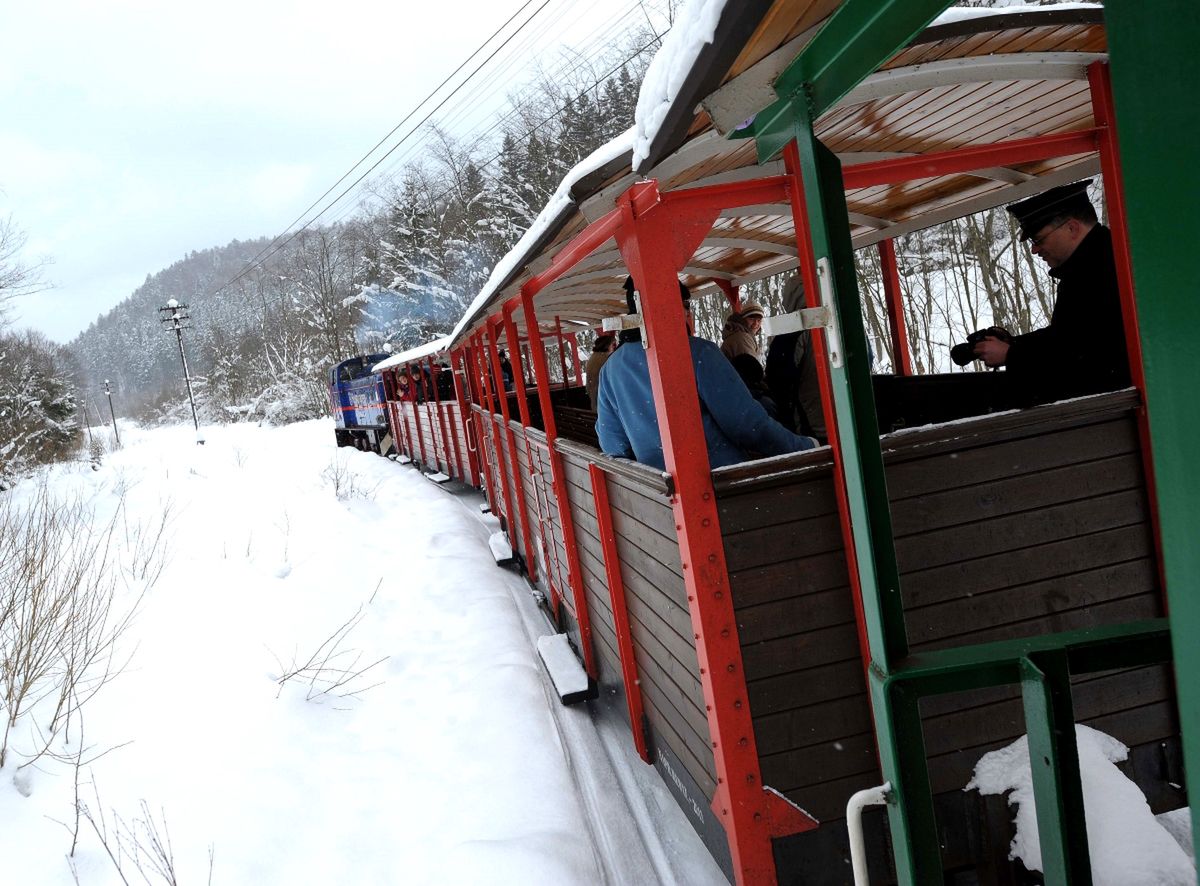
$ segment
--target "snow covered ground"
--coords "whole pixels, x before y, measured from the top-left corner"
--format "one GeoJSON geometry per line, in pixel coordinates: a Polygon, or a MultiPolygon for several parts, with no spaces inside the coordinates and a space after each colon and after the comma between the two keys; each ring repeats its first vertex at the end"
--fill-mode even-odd
{"type": "MultiPolygon", "coordinates": [[[[83,496],[101,524],[119,512],[118,548],[169,513],[165,565],[118,648],[124,669],[83,706],[81,745],[78,718],[38,762],[22,768],[48,718],[44,703],[17,723],[0,781],[0,882],[18,884],[111,884],[123,882],[95,830],[105,830],[112,853],[167,836],[179,880],[214,883],[278,884],[723,882],[660,784],[606,746],[584,711],[559,707],[536,660],[525,583],[493,564],[486,540],[492,528],[465,504],[406,468],[369,454],[334,447],[331,421],[316,421],[272,430],[245,425],[205,428],[206,446],[195,446],[191,427],[122,431],[124,446],[95,471],[82,462],[47,471],[48,490],[60,499],[83,496]],[[77,757],[79,794],[97,826],[82,817],[72,860],[77,757]],[[318,677],[278,678],[310,661],[318,677]],[[646,830],[658,829],[658,841],[634,846],[646,830]],[[338,689],[322,681],[350,678],[338,689]]],[[[24,483],[11,493],[16,503],[32,499],[38,484],[24,483]]],[[[128,856],[121,862],[129,882],[143,881],[128,856]]],[[[150,874],[154,858],[141,855],[140,864],[150,874]]]]}

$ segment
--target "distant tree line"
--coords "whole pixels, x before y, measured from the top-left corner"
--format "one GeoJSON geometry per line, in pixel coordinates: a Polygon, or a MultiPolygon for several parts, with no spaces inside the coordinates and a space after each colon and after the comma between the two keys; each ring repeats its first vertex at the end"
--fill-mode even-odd
{"type": "Polygon", "coordinates": [[[450,331],[500,260],[529,227],[567,172],[589,153],[632,125],[640,79],[656,45],[649,31],[632,34],[597,66],[577,65],[569,77],[547,75],[515,97],[489,141],[467,144],[436,128],[425,154],[388,179],[375,182],[365,202],[349,218],[305,229],[273,247],[266,240],[236,241],[223,248],[195,252],[144,282],[130,298],[98,320],[71,345],[88,379],[112,378],[121,411],[140,419],[186,419],[188,410],[174,340],[158,327],[156,310],[172,297],[190,305],[194,326],[184,334],[202,421],[250,419],[282,422],[328,414],[324,377],[330,365],[353,354],[401,351],[450,331]]]}
{"type": "Polygon", "coordinates": [[[26,237],[12,219],[0,219],[0,489],[6,488],[12,478],[35,466],[67,457],[79,448],[79,426],[76,421],[76,367],[67,350],[35,332],[16,333],[11,330],[9,309],[15,299],[43,288],[42,265],[23,262],[20,257],[26,237]]]}

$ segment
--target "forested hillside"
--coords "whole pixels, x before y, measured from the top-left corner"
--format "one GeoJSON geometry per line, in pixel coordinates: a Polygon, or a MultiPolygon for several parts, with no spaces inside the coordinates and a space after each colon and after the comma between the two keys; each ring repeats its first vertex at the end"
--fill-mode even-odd
{"type": "Polygon", "coordinates": [[[579,71],[570,83],[550,78],[510,100],[512,107],[497,122],[493,139],[466,145],[435,129],[434,149],[419,161],[373,183],[369,197],[347,219],[310,227],[282,241],[240,241],[194,253],[148,278],[127,300],[96,321],[69,347],[79,365],[86,399],[96,401],[99,381],[110,378],[125,412],[145,419],[186,413],[176,339],[161,325],[158,311],[171,297],[189,305],[192,325],[184,338],[203,420],[218,421],[249,417],[283,421],[324,414],[324,371],[336,361],[356,353],[404,350],[450,330],[500,259],[523,234],[567,171],[594,149],[631,126],[641,75],[654,43],[651,34],[635,34],[612,53],[616,63],[595,80],[579,71]]]}

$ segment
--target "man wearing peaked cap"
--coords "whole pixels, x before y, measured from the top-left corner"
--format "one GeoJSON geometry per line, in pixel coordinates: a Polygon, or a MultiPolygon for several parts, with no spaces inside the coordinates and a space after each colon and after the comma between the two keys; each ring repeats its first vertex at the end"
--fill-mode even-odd
{"type": "Polygon", "coordinates": [[[1021,238],[1029,243],[1032,253],[1047,263],[1050,275],[1058,281],[1055,306],[1048,327],[1013,337],[989,336],[975,346],[974,355],[990,367],[1005,366],[1017,400],[1028,405],[1123,388],[1131,383],[1110,229],[1100,223],[1086,192],[1090,180],[1056,188],[1006,207],[1021,227],[1021,238]]]}

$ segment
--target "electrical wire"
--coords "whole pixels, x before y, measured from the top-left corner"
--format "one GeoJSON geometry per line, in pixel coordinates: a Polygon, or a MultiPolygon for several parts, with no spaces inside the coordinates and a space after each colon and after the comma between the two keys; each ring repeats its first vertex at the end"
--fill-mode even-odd
{"type": "MultiPolygon", "coordinates": [[[[272,250],[273,245],[344,181],[409,120],[441,89],[455,76],[513,21],[536,0],[527,0],[524,4],[474,51],[424,99],[420,102],[386,135],[305,210],[279,235],[251,260],[248,267],[212,293],[217,294],[235,283],[251,270],[286,246],[300,231],[295,232],[282,244],[272,250]]],[[[501,48],[505,45],[544,9],[551,0],[543,0],[542,5],[501,44],[501,48]]],[[[364,177],[398,147],[398,145],[391,149],[365,173],[364,177]]],[[[452,95],[466,83],[474,72],[449,94],[452,95]]],[[[422,124],[438,109],[436,108],[423,119],[422,124]]],[[[316,218],[314,218],[301,227],[301,231],[316,218]]],[[[361,176],[355,183],[362,180],[361,176]]]]}
{"type": "MultiPolygon", "coordinates": [[[[306,229],[325,215],[360,184],[470,82],[485,67],[497,59],[512,42],[553,0],[546,0],[511,34],[436,106],[373,164],[319,212],[280,242],[285,235],[343,182],[410,119],[485,47],[535,0],[528,0],[516,12],[383,138],[261,251],[235,276],[212,293],[217,294],[233,285],[281,251],[306,229]]],[[[599,45],[602,51],[607,46],[606,35],[640,6],[645,13],[641,0],[636,0],[625,11],[617,13],[606,21],[595,38],[584,49],[599,45]]],[[[574,101],[597,88],[625,65],[661,40],[662,34],[655,33],[652,41],[639,48],[608,71],[596,78],[596,83],[575,96],[574,101]]],[[[512,112],[497,119],[476,140],[483,140],[517,116],[521,109],[516,107],[512,112]]],[[[595,56],[579,54],[567,74],[573,73],[599,55],[598,51],[595,56]]],[[[565,114],[565,109],[540,120],[531,130],[535,133],[565,114]]],[[[541,30],[527,35],[525,43],[535,40],[562,16],[561,11],[558,16],[545,23],[541,30]]],[[[413,154],[422,145],[419,141],[387,167],[386,171],[413,154]]],[[[479,165],[481,170],[489,167],[504,154],[501,150],[479,165]]],[[[334,221],[334,225],[357,205],[351,202],[334,221]]],[[[469,104],[472,108],[480,106],[477,94],[472,94],[469,104]]],[[[435,203],[453,192],[451,187],[436,198],[435,203]]],[[[494,83],[503,83],[502,78],[493,78],[494,83]]]]}

